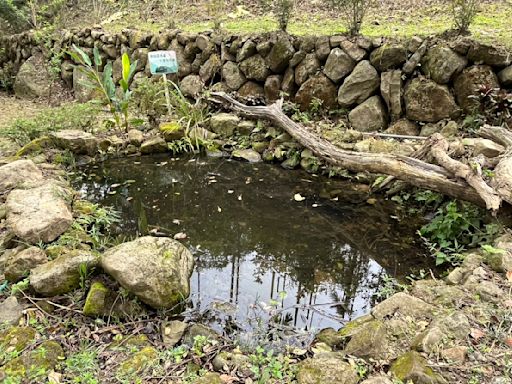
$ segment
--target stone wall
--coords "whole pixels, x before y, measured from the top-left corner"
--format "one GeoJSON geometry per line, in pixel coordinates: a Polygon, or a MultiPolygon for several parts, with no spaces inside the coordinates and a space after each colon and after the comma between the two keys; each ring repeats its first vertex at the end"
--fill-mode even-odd
{"type": "MultiPolygon", "coordinates": [[[[353,128],[363,131],[385,130],[392,123],[395,133],[414,133],[418,128],[410,125],[410,121],[436,123],[456,118],[471,111],[480,86],[512,89],[512,54],[504,48],[481,44],[465,37],[447,41],[436,38],[422,40],[416,36],[408,41],[397,42],[361,37],[351,38],[344,36],[297,37],[277,32],[252,36],[239,36],[208,32],[200,34],[169,30],[154,34],[129,29],[113,35],[98,28],[78,31],[64,31],[46,43],[56,52],[76,44],[90,53],[96,44],[105,60],[114,60],[114,76],[120,78],[121,54],[126,52],[139,61],[137,77],[149,76],[148,51],[160,49],[171,49],[176,51],[180,66],[177,78],[184,93],[192,97],[208,85],[225,91],[236,91],[243,97],[264,98],[269,103],[284,93],[297,102],[302,109],[307,109],[315,98],[321,99],[326,108],[343,108],[349,110],[349,119],[353,128]]],[[[23,71],[22,63],[41,52],[42,44],[32,32],[7,37],[0,41],[5,53],[0,56],[0,66],[11,65],[23,71]]],[[[67,85],[79,88],[77,80],[79,74],[70,58],[65,55],[61,67],[61,77],[67,85]]],[[[77,98],[86,99],[89,95],[76,91],[77,98]]]]}

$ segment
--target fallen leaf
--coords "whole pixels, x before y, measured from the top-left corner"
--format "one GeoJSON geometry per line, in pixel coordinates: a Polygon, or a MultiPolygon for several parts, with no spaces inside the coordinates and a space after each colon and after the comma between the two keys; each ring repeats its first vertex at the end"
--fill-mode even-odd
{"type": "Polygon", "coordinates": [[[298,194],[295,194],[293,198],[294,198],[295,201],[300,202],[305,200],[307,198],[303,197],[300,193],[296,193],[298,194]]]}
{"type": "Polygon", "coordinates": [[[182,224],[180,223],[182,222],[178,219],[173,219],[172,223],[178,225],[182,224]]]}
{"type": "Polygon", "coordinates": [[[512,337],[507,337],[509,338],[505,338],[505,341],[504,339],[506,345],[510,347],[512,347],[512,337]]]}
{"type": "Polygon", "coordinates": [[[175,240],[182,240],[187,238],[187,235],[185,233],[181,232],[180,232],[174,235],[174,237],[175,240]]]}
{"type": "Polygon", "coordinates": [[[221,206],[220,208],[218,205],[217,210],[219,213],[222,212],[221,206]]]}
{"type": "Polygon", "coordinates": [[[470,333],[471,337],[475,340],[477,341],[486,335],[485,334],[485,333],[481,330],[475,328],[471,328],[470,333]]]}
{"type": "Polygon", "coordinates": [[[509,270],[506,274],[506,276],[509,282],[512,282],[512,269],[510,272],[509,270]]]}

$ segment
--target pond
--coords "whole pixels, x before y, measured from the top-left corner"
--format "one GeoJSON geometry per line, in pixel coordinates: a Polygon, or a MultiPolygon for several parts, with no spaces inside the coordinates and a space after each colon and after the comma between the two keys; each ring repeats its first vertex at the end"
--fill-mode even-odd
{"type": "Polygon", "coordinates": [[[196,258],[196,266],[191,281],[191,294],[187,316],[203,317],[214,327],[248,332],[271,318],[289,329],[316,330],[328,327],[338,328],[345,322],[368,312],[386,276],[402,277],[432,265],[415,237],[416,226],[398,219],[394,202],[382,200],[369,201],[365,187],[348,181],[316,176],[298,170],[288,171],[274,165],[262,163],[254,164],[203,157],[174,159],[167,156],[150,156],[108,160],[101,164],[82,168],[83,176],[75,185],[86,199],[116,208],[122,214],[121,231],[128,236],[157,232],[181,236],[196,258]]]}

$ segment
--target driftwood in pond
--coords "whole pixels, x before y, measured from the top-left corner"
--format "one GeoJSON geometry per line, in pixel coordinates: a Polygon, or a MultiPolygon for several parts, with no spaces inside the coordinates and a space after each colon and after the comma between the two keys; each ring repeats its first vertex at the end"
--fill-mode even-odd
{"type": "MultiPolygon", "coordinates": [[[[400,155],[358,152],[343,150],[312,132],[305,127],[295,122],[282,112],[282,99],[269,106],[248,106],[239,102],[223,92],[215,92],[211,94],[214,102],[227,104],[229,108],[249,117],[266,119],[270,120],[288,133],[299,143],[310,150],[317,156],[332,165],[356,172],[368,172],[388,175],[417,187],[431,190],[457,199],[469,201],[488,208],[496,213],[503,200],[510,203],[512,199],[512,179],[506,179],[512,172],[512,160],[505,156],[496,167],[496,180],[501,165],[501,177],[498,185],[492,187],[488,185],[477,171],[479,167],[473,167],[453,159],[447,154],[448,146],[446,140],[439,134],[431,136],[416,155],[422,159],[400,155]],[[436,161],[438,165],[423,161],[431,155],[436,161]]],[[[487,135],[499,135],[501,142],[507,145],[512,144],[512,136],[505,130],[498,133],[491,130],[487,135]]]]}

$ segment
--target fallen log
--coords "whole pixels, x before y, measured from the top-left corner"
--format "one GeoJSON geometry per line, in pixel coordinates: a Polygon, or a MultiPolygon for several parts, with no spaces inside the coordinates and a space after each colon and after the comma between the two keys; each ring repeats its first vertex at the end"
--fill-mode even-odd
{"type": "Polygon", "coordinates": [[[223,104],[227,104],[229,108],[249,117],[256,118],[268,119],[283,129],[299,143],[306,148],[310,149],[315,155],[332,165],[356,172],[366,172],[389,175],[417,187],[431,190],[457,199],[469,201],[482,206],[487,206],[485,199],[463,179],[455,177],[452,173],[439,165],[431,164],[415,158],[400,155],[354,152],[343,150],[326,140],[311,132],[305,127],[293,121],[282,112],[282,99],[269,106],[248,106],[239,102],[223,92],[211,92],[212,101],[223,104]]]}

